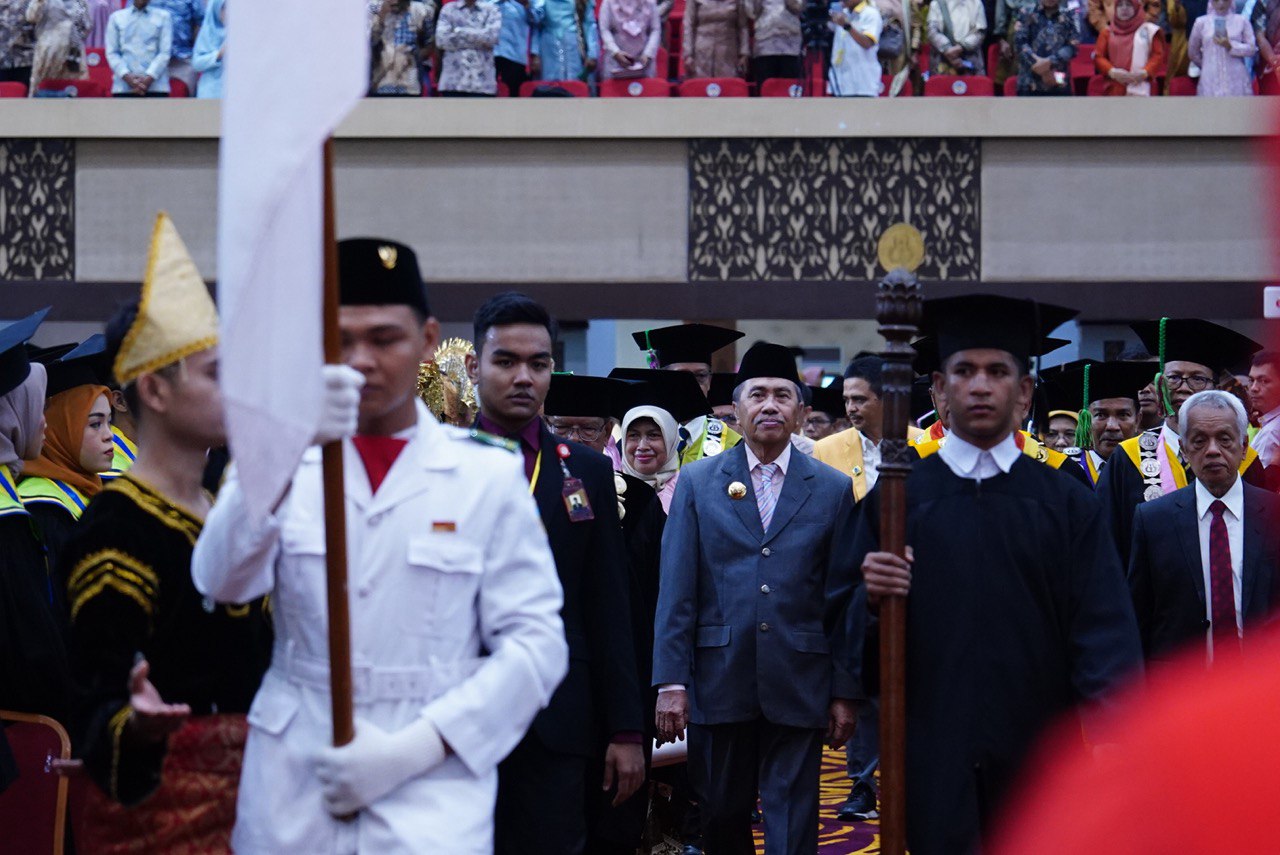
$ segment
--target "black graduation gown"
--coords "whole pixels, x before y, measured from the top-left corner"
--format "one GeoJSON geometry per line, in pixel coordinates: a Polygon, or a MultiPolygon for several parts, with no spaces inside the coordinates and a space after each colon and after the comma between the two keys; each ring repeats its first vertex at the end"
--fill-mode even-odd
{"type": "MultiPolygon", "coordinates": [[[[655,721],[656,689],[651,687],[653,639],[659,580],[660,548],[666,517],[656,492],[644,481],[624,473],[616,473],[624,481],[622,529],[630,571],[631,624],[634,633],[639,680],[645,700],[643,708],[645,757],[649,760],[656,731],[655,721]]],[[[634,852],[640,845],[648,808],[647,783],[629,800],[615,809],[611,804],[613,794],[600,792],[599,782],[603,771],[601,766],[588,774],[588,797],[593,816],[587,852],[634,852]]],[[[603,744],[607,742],[609,734],[599,734],[603,744]]]]}
{"type": "MultiPolygon", "coordinates": [[[[1100,519],[1100,506],[1091,491],[1022,455],[1007,473],[980,482],[956,477],[937,454],[916,462],[907,482],[908,508],[907,540],[916,555],[907,618],[907,755],[908,843],[913,855],[958,855],[975,846],[1036,736],[1055,715],[1084,700],[1099,698],[1142,664],[1136,620],[1114,548],[1100,519]]],[[[856,552],[860,557],[878,548],[880,489],[871,492],[859,524],[856,552]]]]}
{"type": "MultiPolygon", "coordinates": [[[[1133,520],[1137,507],[1145,501],[1144,496],[1146,485],[1140,473],[1127,453],[1120,447],[1109,458],[1100,476],[1097,487],[1097,494],[1103,506],[1104,518],[1108,521],[1123,567],[1127,569],[1132,546],[1133,520]]],[[[1266,489],[1267,478],[1260,457],[1246,469],[1242,476],[1245,482],[1266,489]]],[[[1185,471],[1188,485],[1194,482],[1194,476],[1189,467],[1185,471]]]]}
{"type": "Polygon", "coordinates": [[[53,606],[59,627],[65,634],[68,624],[66,597],[66,575],[58,563],[58,559],[76,526],[77,520],[66,508],[50,502],[37,502],[29,505],[28,510],[44,548],[49,570],[53,583],[53,606]]]}
{"type": "Polygon", "coordinates": [[[55,615],[52,586],[42,547],[32,527],[32,519],[27,513],[12,513],[0,517],[0,708],[46,715],[66,724],[69,710],[69,672],[64,638],[55,615]]]}
{"type": "Polygon", "coordinates": [[[208,604],[193,586],[190,569],[193,548],[203,524],[200,520],[126,473],[112,482],[91,501],[60,558],[68,576],[68,599],[71,615],[70,650],[77,705],[73,734],[92,780],[112,799],[132,806],[158,788],[166,744],[131,744],[121,713],[128,704],[128,677],[138,652],[150,662],[150,680],[166,703],[189,703],[195,716],[217,713],[246,713],[271,657],[272,632],[263,599],[241,606],[208,604]]]}

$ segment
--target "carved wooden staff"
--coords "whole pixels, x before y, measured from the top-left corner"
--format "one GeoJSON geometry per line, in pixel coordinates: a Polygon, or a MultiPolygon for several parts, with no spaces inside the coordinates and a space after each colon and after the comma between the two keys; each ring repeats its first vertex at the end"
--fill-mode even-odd
{"type": "MultiPolygon", "coordinates": [[[[906,440],[906,427],[910,419],[910,396],[913,377],[911,340],[915,338],[922,311],[921,287],[913,274],[897,267],[880,282],[877,297],[877,317],[880,333],[886,340],[882,381],[883,419],[882,453],[877,482],[880,493],[880,549],[905,557],[906,537],[906,481],[913,457],[906,440]]],[[[900,595],[882,598],[879,604],[880,630],[880,692],[881,852],[885,855],[902,855],[906,849],[905,727],[906,715],[906,599],[900,595]]]]}

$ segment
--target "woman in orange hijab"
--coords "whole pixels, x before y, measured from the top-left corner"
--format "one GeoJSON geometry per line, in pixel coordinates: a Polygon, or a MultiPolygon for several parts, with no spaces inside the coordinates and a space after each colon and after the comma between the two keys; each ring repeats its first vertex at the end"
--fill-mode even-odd
{"type": "Polygon", "coordinates": [[[1147,96],[1160,93],[1152,88],[1156,77],[1164,72],[1167,52],[1164,36],[1159,26],[1147,21],[1143,5],[1137,0],[1116,0],[1115,11],[1110,25],[1100,33],[1095,49],[1095,61],[1098,72],[1106,81],[1104,94],[1110,96],[1147,96]]]}
{"type": "Polygon", "coordinates": [[[18,493],[41,533],[51,567],[56,566],[56,557],[87,504],[103,487],[99,474],[111,468],[114,447],[110,427],[109,389],[100,385],[78,385],[52,395],[45,404],[46,439],[39,457],[24,466],[18,493]]]}

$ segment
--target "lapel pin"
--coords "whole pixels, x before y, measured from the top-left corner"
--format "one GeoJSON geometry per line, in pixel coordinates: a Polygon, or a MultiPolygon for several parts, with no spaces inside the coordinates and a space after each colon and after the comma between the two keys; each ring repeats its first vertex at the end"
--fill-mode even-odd
{"type": "Polygon", "coordinates": [[[746,496],[747,492],[746,486],[742,482],[734,481],[728,487],[727,492],[730,498],[736,500],[742,499],[746,496]]]}
{"type": "Polygon", "coordinates": [[[854,466],[852,469],[852,473],[854,476],[858,476],[862,474],[862,468],[858,466],[854,466]]]}

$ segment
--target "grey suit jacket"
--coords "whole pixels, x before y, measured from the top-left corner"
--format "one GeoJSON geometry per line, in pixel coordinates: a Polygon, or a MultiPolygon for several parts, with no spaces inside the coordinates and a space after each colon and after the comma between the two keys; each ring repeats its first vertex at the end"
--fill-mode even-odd
{"type": "MultiPolygon", "coordinates": [[[[1200,547],[1195,488],[1194,484],[1139,506],[1135,514],[1128,577],[1145,655],[1150,660],[1160,660],[1175,655],[1187,642],[1202,641],[1209,622],[1206,616],[1206,595],[1200,547]]],[[[1267,622],[1280,604],[1280,583],[1273,579],[1280,556],[1280,497],[1246,483],[1244,487],[1244,543],[1241,608],[1244,618],[1246,646],[1252,630],[1267,622]]]]}
{"type": "Polygon", "coordinates": [[[860,667],[866,609],[852,550],[855,510],[849,477],[794,450],[768,533],[763,532],[743,444],[718,455],[683,467],[662,542],[660,587],[655,628],[653,685],[682,684],[690,688],[690,721],[699,724],[722,724],[764,718],[779,725],[825,729],[831,698],[862,699],[860,667]],[[728,490],[735,481],[745,486],[746,496],[734,500],[728,490]]]}

